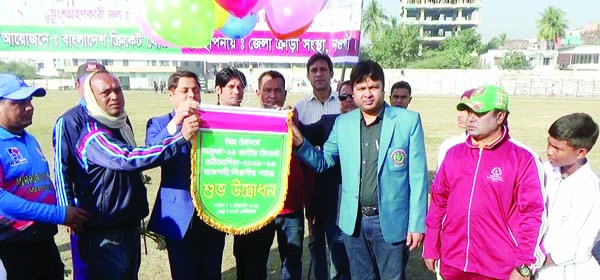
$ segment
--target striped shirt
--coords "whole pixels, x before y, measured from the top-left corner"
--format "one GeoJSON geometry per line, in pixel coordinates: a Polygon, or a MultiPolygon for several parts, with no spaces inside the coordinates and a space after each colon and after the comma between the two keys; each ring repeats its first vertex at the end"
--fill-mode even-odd
{"type": "Polygon", "coordinates": [[[328,99],[325,103],[321,103],[319,99],[313,94],[299,101],[294,105],[298,113],[298,118],[301,123],[306,124],[311,124],[316,122],[320,119],[322,115],[327,114],[340,114],[340,106],[337,92],[332,91],[328,99]]]}

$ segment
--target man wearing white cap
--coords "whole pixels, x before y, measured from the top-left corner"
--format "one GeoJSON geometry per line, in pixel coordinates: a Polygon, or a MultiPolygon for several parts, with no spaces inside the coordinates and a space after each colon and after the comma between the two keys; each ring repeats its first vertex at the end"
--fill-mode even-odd
{"type": "Polygon", "coordinates": [[[57,232],[57,227],[53,224],[64,224],[68,226],[78,226],[87,219],[88,212],[74,207],[56,206],[56,197],[54,187],[50,179],[49,166],[36,139],[25,131],[26,127],[32,124],[33,111],[32,96],[42,97],[46,94],[44,88],[30,87],[21,79],[11,74],[0,74],[0,257],[6,269],[8,279],[64,279],[64,266],[53,237],[57,232]]]}

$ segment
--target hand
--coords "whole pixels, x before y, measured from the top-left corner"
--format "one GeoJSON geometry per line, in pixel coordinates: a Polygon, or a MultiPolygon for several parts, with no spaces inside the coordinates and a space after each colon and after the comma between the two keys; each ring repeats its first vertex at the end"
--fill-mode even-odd
{"type": "Polygon", "coordinates": [[[433,271],[431,272],[436,272],[435,270],[437,265],[438,259],[424,259],[425,264],[428,270],[433,271]]]}
{"type": "Polygon", "coordinates": [[[75,207],[71,206],[67,206],[66,209],[66,215],[65,220],[63,224],[69,227],[73,230],[74,229],[78,229],[81,224],[87,220],[89,216],[89,214],[87,211],[80,208],[75,207]]]}
{"type": "Polygon", "coordinates": [[[530,278],[521,276],[517,270],[515,269],[513,269],[509,277],[509,280],[530,280],[530,278]]]}
{"type": "Polygon", "coordinates": [[[183,125],[181,131],[181,132],[183,136],[186,141],[190,141],[192,138],[198,131],[200,127],[200,120],[197,114],[194,114],[187,117],[183,120],[183,125]]]}
{"type": "Polygon", "coordinates": [[[422,233],[413,233],[409,232],[407,235],[407,237],[406,241],[407,241],[406,245],[409,246],[409,251],[411,251],[421,246],[423,239],[424,234],[422,233]]]}
{"type": "Polygon", "coordinates": [[[295,107],[291,107],[288,109],[292,110],[293,114],[292,116],[292,120],[296,126],[299,122],[298,116],[298,112],[296,108],[295,107]]]}
{"type": "Polygon", "coordinates": [[[190,98],[188,98],[183,102],[179,104],[175,110],[175,115],[174,120],[176,125],[181,125],[184,119],[187,117],[196,113],[199,107],[199,102],[196,101],[190,98]]]}
{"type": "Polygon", "coordinates": [[[292,135],[293,145],[296,147],[298,147],[302,145],[304,141],[304,138],[300,131],[292,120],[288,120],[287,122],[288,126],[292,131],[292,135]]]}
{"type": "Polygon", "coordinates": [[[546,258],[544,264],[545,267],[557,266],[556,265],[553,261],[550,255],[548,254],[547,253],[546,258]]]}

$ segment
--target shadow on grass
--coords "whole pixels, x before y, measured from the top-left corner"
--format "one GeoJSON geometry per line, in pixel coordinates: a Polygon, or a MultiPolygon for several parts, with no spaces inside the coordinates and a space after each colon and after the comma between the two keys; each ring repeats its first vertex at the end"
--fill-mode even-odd
{"type": "MultiPolygon", "coordinates": [[[[416,250],[411,252],[406,270],[407,270],[407,280],[435,280],[435,275],[427,270],[421,257],[422,253],[421,247],[416,250]]],[[[279,256],[278,248],[275,241],[270,252],[268,264],[267,279],[274,280],[281,280],[281,271],[280,273],[281,262],[279,256]]],[[[302,260],[303,268],[303,272],[302,279],[308,279],[310,256],[307,248],[308,240],[307,236],[303,241],[303,256],[302,260]]],[[[236,268],[234,267],[222,272],[222,280],[236,280],[236,268]]]]}

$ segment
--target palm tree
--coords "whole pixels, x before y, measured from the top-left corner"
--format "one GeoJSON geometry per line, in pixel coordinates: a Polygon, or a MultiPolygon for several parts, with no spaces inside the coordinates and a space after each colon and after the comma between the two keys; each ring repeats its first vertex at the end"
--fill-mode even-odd
{"type": "Polygon", "coordinates": [[[540,14],[542,18],[538,20],[538,38],[547,42],[551,49],[554,49],[557,42],[558,42],[559,38],[565,35],[565,30],[567,27],[567,22],[565,18],[565,12],[558,8],[551,6],[544,11],[540,14]]]}
{"type": "Polygon", "coordinates": [[[369,37],[372,43],[382,32],[383,27],[388,19],[388,16],[384,14],[383,10],[380,4],[376,0],[372,0],[368,5],[366,10],[364,12],[362,19],[362,29],[369,37]]]}
{"type": "Polygon", "coordinates": [[[499,47],[505,46],[507,42],[508,44],[508,38],[506,33],[502,33],[496,37],[497,39],[497,43],[499,47]]]}

